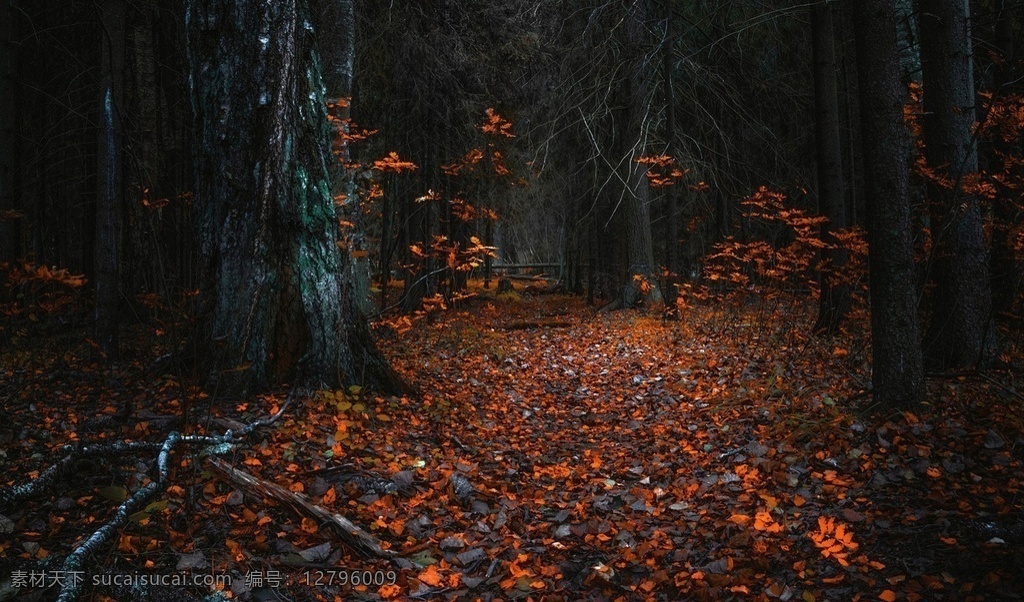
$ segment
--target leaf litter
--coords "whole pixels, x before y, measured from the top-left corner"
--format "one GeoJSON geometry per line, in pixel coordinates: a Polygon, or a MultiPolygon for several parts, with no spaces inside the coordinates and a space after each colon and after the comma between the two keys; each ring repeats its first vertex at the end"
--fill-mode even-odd
{"type": "MultiPolygon", "coordinates": [[[[364,527],[396,555],[392,560],[367,558],[339,544],[322,526],[263,499],[253,499],[203,469],[203,457],[183,456],[164,503],[147,509],[121,536],[110,565],[153,569],[210,566],[216,571],[280,570],[295,599],[729,600],[977,600],[1024,591],[1019,554],[1023,541],[1020,401],[970,376],[932,380],[928,403],[909,411],[884,413],[867,408],[865,354],[845,335],[829,340],[695,307],[677,323],[639,312],[597,313],[571,297],[541,296],[519,300],[481,299],[403,332],[384,332],[384,346],[397,368],[421,391],[416,397],[378,397],[358,388],[309,392],[278,424],[236,455],[232,462],[364,527]],[[394,571],[394,584],[302,586],[308,570],[394,571]],[[508,324],[551,323],[558,327],[506,328],[508,324]]],[[[145,467],[127,465],[119,478],[91,479],[0,521],[0,560],[11,565],[62,553],[119,499],[146,482],[145,467]]],[[[79,437],[147,436],[161,430],[157,418],[109,435],[83,428],[92,419],[121,412],[107,387],[96,382],[87,403],[33,405],[32,428],[27,427],[29,406],[12,403],[12,427],[22,426],[25,437],[0,459],[7,483],[45,468],[48,453],[79,437]]],[[[125,374],[120,398],[149,399],[153,417],[180,412],[181,384],[143,382],[142,370],[125,374]]],[[[270,395],[211,408],[209,420],[244,420],[276,411],[284,395],[270,395]]],[[[45,389],[71,400],[76,392],[7,371],[9,382],[20,381],[19,400],[45,389]]],[[[90,367],[66,356],[64,371],[86,374],[90,367]]]]}

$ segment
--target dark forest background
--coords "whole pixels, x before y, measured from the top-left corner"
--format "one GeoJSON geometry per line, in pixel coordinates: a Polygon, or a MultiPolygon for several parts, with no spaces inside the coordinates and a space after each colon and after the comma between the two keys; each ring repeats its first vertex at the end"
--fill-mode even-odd
{"type": "MultiPolygon", "coordinates": [[[[867,592],[884,600],[971,599],[1020,591],[1024,425],[1020,420],[1024,366],[1024,3],[1017,0],[504,0],[0,0],[0,470],[0,569],[150,569],[220,569],[365,563],[392,580],[366,599],[557,596],[549,599],[728,599],[849,599],[867,592]]],[[[74,601],[83,588],[52,584],[25,595],[74,601]]],[[[117,599],[181,599],[179,592],[107,590],[117,599]]],[[[318,600],[341,596],[333,585],[301,594],[318,600]]]]}
{"type": "MultiPolygon", "coordinates": [[[[674,307],[680,285],[763,286],[786,269],[823,301],[816,327],[833,332],[866,282],[864,275],[831,284],[829,270],[842,271],[868,225],[872,154],[865,161],[862,85],[858,84],[853,5],[840,3],[507,2],[392,3],[323,1],[302,9],[315,36],[337,131],[334,150],[348,167],[332,176],[348,251],[348,278],[363,314],[421,310],[423,299],[454,300],[470,267],[476,277],[501,265],[539,265],[572,292],[625,305],[664,298],[674,307]],[[820,240],[792,258],[778,252],[813,230],[820,240]],[[482,129],[489,119],[511,127],[482,129]]],[[[192,312],[183,305],[203,284],[202,213],[196,206],[197,166],[204,149],[197,139],[197,99],[191,91],[186,4],[154,1],[12,2],[3,7],[2,165],[0,171],[0,256],[5,266],[8,312],[43,266],[85,278],[80,302],[96,304],[96,343],[113,358],[118,325],[145,321],[158,308],[192,312]]],[[[912,147],[908,167],[908,233],[915,257],[910,292],[923,316],[948,321],[942,300],[978,285],[943,286],[937,272],[987,269],[992,298],[968,328],[988,330],[1000,315],[1018,324],[1020,294],[1019,75],[1020,6],[1012,1],[971,2],[970,37],[920,42],[930,8],[899,1],[891,5],[898,75],[912,147]],[[966,89],[978,127],[965,126],[975,163],[952,175],[975,208],[966,212],[973,243],[950,235],[951,245],[974,245],[972,266],[943,262],[942,213],[942,152],[928,160],[922,131],[953,126],[927,123],[935,111],[959,111],[955,93],[941,100],[950,107],[920,105],[922,82],[934,62],[937,83],[956,54],[967,58],[966,89]],[[923,294],[938,282],[939,294],[923,294]]],[[[940,366],[978,362],[985,337],[975,333],[969,357],[953,357],[932,329],[925,336],[940,366]]]]}

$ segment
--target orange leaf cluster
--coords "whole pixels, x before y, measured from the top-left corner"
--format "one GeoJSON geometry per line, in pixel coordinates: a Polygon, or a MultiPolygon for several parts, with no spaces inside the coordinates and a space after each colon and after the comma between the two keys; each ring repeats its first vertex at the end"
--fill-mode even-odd
{"type": "Polygon", "coordinates": [[[855,551],[860,547],[853,540],[853,533],[846,525],[830,517],[819,516],[818,521],[818,529],[808,534],[811,539],[825,558],[833,558],[842,566],[849,566],[848,554],[855,551]]]}

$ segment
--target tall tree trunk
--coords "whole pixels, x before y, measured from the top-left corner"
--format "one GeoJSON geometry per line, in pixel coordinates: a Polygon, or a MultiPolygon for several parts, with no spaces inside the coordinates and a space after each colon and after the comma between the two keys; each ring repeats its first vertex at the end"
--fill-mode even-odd
{"type": "MultiPolygon", "coordinates": [[[[1020,210],[1012,193],[999,194],[993,203],[993,214],[995,225],[992,236],[991,266],[993,313],[1011,310],[1021,288],[1023,270],[1017,260],[1012,233],[1020,210]]],[[[994,87],[998,95],[1013,78],[1017,59],[1016,38],[1019,31],[1019,21],[1016,0],[1001,0],[998,14],[995,41],[1001,59],[994,73],[994,87]]],[[[1004,168],[1003,161],[996,153],[990,151],[989,168],[990,173],[997,173],[1004,168]]],[[[997,143],[993,145],[1006,147],[1005,143],[997,143]]]]}
{"type": "Polygon", "coordinates": [[[920,400],[924,393],[923,367],[914,280],[907,159],[909,152],[908,132],[903,121],[903,98],[899,74],[893,0],[852,0],[860,97],[862,147],[866,174],[866,188],[870,275],[873,364],[872,379],[875,399],[887,407],[900,407],[920,400]]]}
{"type": "Polygon", "coordinates": [[[649,77],[646,52],[647,0],[633,0],[627,11],[625,22],[626,45],[629,61],[626,85],[627,105],[625,109],[625,126],[623,135],[626,189],[623,196],[626,209],[626,239],[629,282],[624,287],[622,303],[623,307],[632,307],[642,299],[650,303],[662,301],[654,260],[650,210],[650,190],[645,166],[636,161],[646,154],[649,77]]]}
{"type": "Polygon", "coordinates": [[[962,190],[963,179],[978,170],[977,152],[972,133],[975,120],[975,100],[968,0],[936,0],[921,4],[920,17],[924,117],[922,121],[926,160],[939,176],[948,180],[953,187],[930,183],[934,260],[931,268],[936,282],[934,311],[925,341],[929,362],[943,368],[973,366],[982,360],[992,342],[990,337],[992,304],[980,205],[976,197],[962,190]]]}
{"type": "Polygon", "coordinates": [[[158,7],[155,0],[137,0],[127,28],[128,47],[126,52],[130,85],[127,85],[122,108],[129,117],[126,121],[125,138],[133,148],[134,159],[125,171],[127,199],[122,272],[126,275],[122,280],[129,293],[159,290],[163,273],[159,235],[161,211],[153,208],[148,201],[173,196],[173,192],[163,187],[164,175],[168,170],[164,159],[166,151],[161,134],[160,91],[157,84],[157,47],[155,38],[158,7]]]}
{"type": "Polygon", "coordinates": [[[16,201],[14,189],[14,179],[17,168],[15,164],[16,95],[15,91],[16,81],[15,28],[13,0],[0,0],[0,262],[11,261],[19,255],[18,205],[16,201]]]}
{"type": "Polygon", "coordinates": [[[837,74],[835,51],[832,5],[828,2],[816,4],[812,9],[812,26],[816,125],[817,193],[819,212],[828,220],[821,226],[821,239],[830,246],[822,252],[823,265],[820,276],[820,293],[819,314],[815,331],[830,334],[837,330],[850,305],[850,291],[848,286],[842,283],[842,274],[847,263],[847,253],[833,235],[833,231],[848,227],[844,193],[837,74]]]}
{"type": "MultiPolygon", "coordinates": [[[[356,39],[356,18],[354,0],[311,0],[314,16],[314,24],[317,35],[327,102],[337,107],[335,115],[344,134],[349,134],[353,107],[353,91],[356,39]]],[[[341,230],[344,243],[349,252],[347,267],[347,277],[352,284],[360,309],[365,312],[372,311],[369,294],[370,282],[367,247],[362,212],[359,206],[356,182],[353,171],[346,167],[353,159],[351,144],[344,140],[338,150],[338,161],[332,162],[332,185],[343,220],[352,225],[341,230]]]]}
{"type": "MultiPolygon", "coordinates": [[[[676,317],[677,283],[679,279],[679,190],[682,182],[671,182],[666,190],[665,265],[668,275],[666,279],[664,294],[667,316],[676,317]]],[[[666,154],[676,160],[676,115],[674,81],[674,52],[675,35],[673,1],[664,0],[666,24],[666,33],[663,48],[663,70],[666,110],[666,154]]]]}
{"type": "Polygon", "coordinates": [[[117,358],[120,293],[120,220],[124,205],[124,186],[122,156],[122,127],[125,33],[125,18],[126,6],[123,0],[104,0],[99,3],[101,34],[100,120],[98,151],[98,192],[96,208],[95,297],[95,334],[97,343],[109,361],[117,358]]]}
{"type": "Polygon", "coordinates": [[[193,105],[196,117],[197,171],[196,194],[201,213],[201,244],[205,265],[204,295],[211,315],[210,336],[221,349],[220,376],[233,388],[248,390],[283,382],[298,382],[327,387],[358,383],[393,392],[404,387],[376,348],[364,316],[358,311],[350,282],[344,278],[346,254],[339,249],[337,213],[330,190],[331,134],[326,117],[324,87],[306,0],[190,0],[187,14],[193,105]]]}

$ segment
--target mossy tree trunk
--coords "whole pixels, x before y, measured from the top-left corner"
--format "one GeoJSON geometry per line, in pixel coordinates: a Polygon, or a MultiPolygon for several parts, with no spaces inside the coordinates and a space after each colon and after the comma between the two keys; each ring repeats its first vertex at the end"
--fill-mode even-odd
{"type": "Polygon", "coordinates": [[[331,134],[326,115],[324,87],[307,0],[191,0],[187,9],[188,44],[196,128],[197,198],[205,273],[202,293],[211,321],[209,330],[217,374],[233,389],[246,391],[285,382],[327,387],[360,383],[385,392],[404,388],[374,344],[367,322],[356,306],[351,283],[345,278],[347,255],[338,247],[339,225],[330,187],[331,134]]]}

